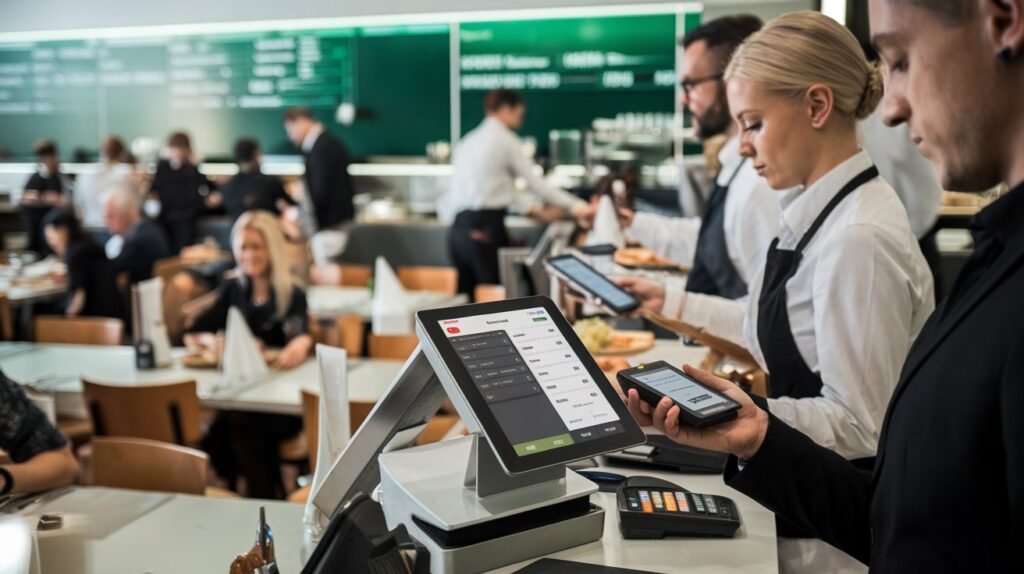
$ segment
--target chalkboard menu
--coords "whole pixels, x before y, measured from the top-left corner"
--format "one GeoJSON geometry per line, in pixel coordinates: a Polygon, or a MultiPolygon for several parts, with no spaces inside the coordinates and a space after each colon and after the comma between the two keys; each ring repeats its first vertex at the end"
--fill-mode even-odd
{"type": "Polygon", "coordinates": [[[56,137],[65,153],[77,148],[95,150],[102,136],[112,132],[130,140],[144,135],[161,140],[170,130],[185,129],[191,133],[198,152],[223,156],[229,153],[235,138],[245,135],[259,138],[269,153],[296,153],[281,128],[282,111],[291,106],[306,106],[349,142],[355,154],[379,153],[421,155],[427,142],[449,138],[450,122],[448,107],[413,98],[391,101],[380,93],[394,87],[394,78],[418,78],[421,89],[432,98],[446,98],[450,87],[448,25],[354,28],[88,40],[10,44],[0,43],[0,121],[6,127],[0,135],[0,148],[24,157],[39,136],[56,137]],[[356,104],[357,119],[350,134],[333,119],[341,103],[356,104]],[[429,111],[429,118],[411,130],[397,130],[406,114],[429,111]],[[382,122],[392,125],[392,129],[374,129],[382,122]]]}
{"type": "Polygon", "coordinates": [[[677,14],[664,14],[462,23],[459,28],[459,50],[461,126],[464,133],[476,126],[483,116],[482,100],[488,91],[498,88],[514,89],[522,94],[527,105],[527,114],[521,134],[535,136],[543,154],[549,130],[588,128],[595,117],[613,117],[621,113],[673,113],[675,105],[675,62],[677,14]]]}

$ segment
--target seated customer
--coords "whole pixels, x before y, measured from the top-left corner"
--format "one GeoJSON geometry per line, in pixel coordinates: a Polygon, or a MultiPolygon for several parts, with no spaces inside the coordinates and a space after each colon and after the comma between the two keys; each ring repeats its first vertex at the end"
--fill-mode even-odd
{"type": "Polygon", "coordinates": [[[161,227],[150,219],[141,217],[141,197],[134,189],[122,184],[116,186],[108,193],[104,202],[103,218],[106,229],[113,235],[107,244],[106,249],[112,271],[115,275],[124,271],[128,271],[130,283],[134,284],[152,278],[154,262],[172,255],[168,241],[161,227]]]}
{"type": "MultiPolygon", "coordinates": [[[[213,305],[196,318],[185,337],[186,347],[222,347],[219,333],[225,330],[229,308],[236,307],[242,312],[253,335],[266,346],[282,348],[274,368],[288,369],[298,366],[306,359],[312,347],[305,294],[292,278],[285,249],[285,240],[276,217],[266,211],[250,211],[240,217],[232,229],[233,253],[239,268],[238,278],[223,283],[213,305]]],[[[232,484],[239,473],[246,478],[248,496],[260,498],[282,498],[285,493],[280,473],[279,443],[297,434],[302,428],[301,419],[293,416],[233,412],[219,415],[202,443],[218,473],[232,484]]]]}
{"type": "Polygon", "coordinates": [[[56,143],[51,140],[40,140],[33,148],[39,163],[36,171],[26,183],[21,198],[21,209],[23,216],[27,219],[29,239],[28,249],[44,256],[50,253],[43,234],[42,219],[55,207],[60,205],[64,199],[64,194],[71,186],[59,169],[58,149],[56,143]]]}
{"type": "Polygon", "coordinates": [[[0,372],[0,448],[7,452],[13,463],[0,464],[0,495],[43,491],[74,483],[79,471],[78,465],[70,450],[67,439],[49,422],[44,414],[26,395],[23,389],[0,372]]]}
{"type": "Polygon", "coordinates": [[[117,289],[114,276],[103,250],[83,228],[73,213],[67,210],[54,209],[44,218],[43,225],[46,241],[55,254],[63,259],[67,268],[68,298],[60,310],[66,317],[93,316],[123,318],[122,302],[117,289]]]}
{"type": "Polygon", "coordinates": [[[258,142],[251,138],[242,138],[235,143],[234,157],[239,169],[238,173],[220,188],[224,208],[235,222],[242,213],[253,210],[263,210],[279,215],[297,203],[285,191],[282,183],[278,178],[262,174],[260,167],[262,155],[258,142]]]}

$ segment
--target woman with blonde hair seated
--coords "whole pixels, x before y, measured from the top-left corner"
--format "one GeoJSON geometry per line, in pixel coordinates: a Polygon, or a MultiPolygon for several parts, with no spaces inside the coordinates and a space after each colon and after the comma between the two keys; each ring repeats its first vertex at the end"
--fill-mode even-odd
{"type": "MultiPolygon", "coordinates": [[[[291,369],[302,363],[308,356],[312,347],[305,294],[291,273],[285,242],[277,217],[265,211],[250,211],[240,216],[232,230],[232,249],[237,265],[237,276],[226,281],[220,288],[213,304],[198,316],[185,337],[186,346],[201,346],[220,350],[229,308],[236,307],[241,311],[253,335],[267,347],[282,349],[273,366],[278,369],[291,369]]],[[[233,486],[237,475],[245,476],[248,496],[262,498],[283,498],[285,492],[280,473],[279,444],[297,434],[302,429],[301,419],[293,416],[234,412],[221,412],[213,423],[203,443],[217,472],[233,486]]]]}
{"type": "MultiPolygon", "coordinates": [[[[740,130],[741,152],[773,189],[779,190],[782,213],[780,231],[768,250],[764,266],[751,284],[751,300],[744,304],[713,297],[689,297],[641,280],[622,281],[644,301],[644,306],[704,328],[710,333],[744,344],[769,375],[768,411],[825,447],[870,469],[877,447],[885,411],[910,347],[934,308],[932,278],[902,204],[892,187],[880,177],[872,159],[858,146],[857,121],[870,115],[883,95],[881,70],[867,60],[852,32],[818,12],[792,12],[773,20],[739,47],[725,73],[730,109],[740,130]]],[[[779,559],[813,571],[835,571],[836,564],[814,564],[813,547],[789,552],[782,543],[779,559]]],[[[650,423],[653,406],[642,405],[632,391],[629,400],[640,421],[650,423]]],[[[803,535],[780,522],[780,535],[803,535]]]]}

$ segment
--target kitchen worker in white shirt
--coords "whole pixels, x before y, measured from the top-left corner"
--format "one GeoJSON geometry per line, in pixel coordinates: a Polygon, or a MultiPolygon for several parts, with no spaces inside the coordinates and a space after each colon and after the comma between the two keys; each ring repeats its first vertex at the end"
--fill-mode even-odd
{"type": "MultiPolygon", "coordinates": [[[[826,448],[871,469],[885,412],[908,351],[934,307],[932,278],[900,199],[858,143],[857,122],[872,114],[884,91],[880,69],[867,61],[852,32],[818,12],[794,12],[774,20],[744,43],[735,54],[725,74],[730,107],[740,130],[740,149],[772,188],[780,191],[783,222],[766,255],[765,264],[751,283],[751,296],[746,304],[715,297],[695,297],[642,280],[624,277],[618,281],[641,299],[644,307],[672,315],[745,346],[769,375],[769,411],[826,448]]],[[[780,540],[780,561],[806,566],[814,558],[831,565],[801,571],[835,571],[837,563],[857,564],[842,553],[811,541],[789,524],[779,521],[779,535],[799,539],[798,551],[788,553],[780,540]]]]}
{"type": "Polygon", "coordinates": [[[731,118],[723,80],[723,73],[731,55],[744,39],[761,28],[761,20],[754,15],[734,15],[708,21],[684,36],[681,41],[684,51],[682,67],[682,102],[691,111],[697,136],[703,140],[723,134],[728,138],[718,155],[721,167],[703,217],[672,218],[645,212],[620,211],[620,220],[627,234],[661,256],[692,267],[686,286],[688,292],[738,299],[747,295],[748,285],[764,261],[765,254],[778,229],[780,212],[777,195],[756,173],[750,160],[741,156],[737,127],[731,118]]]}
{"type": "Polygon", "coordinates": [[[510,209],[517,208],[536,218],[549,221],[557,218],[567,210],[573,216],[580,216],[589,206],[586,202],[565,191],[549,185],[534,170],[533,164],[525,154],[515,132],[521,127],[526,107],[519,94],[512,90],[498,89],[487,94],[484,104],[486,116],[482,123],[460,139],[453,152],[453,170],[449,197],[450,207],[457,215],[449,230],[449,247],[451,256],[459,275],[459,289],[461,293],[471,294],[475,286],[482,283],[499,283],[497,252],[500,247],[507,246],[509,241],[504,219],[510,209]],[[527,206],[516,187],[517,178],[524,179],[535,202],[527,206]]]}

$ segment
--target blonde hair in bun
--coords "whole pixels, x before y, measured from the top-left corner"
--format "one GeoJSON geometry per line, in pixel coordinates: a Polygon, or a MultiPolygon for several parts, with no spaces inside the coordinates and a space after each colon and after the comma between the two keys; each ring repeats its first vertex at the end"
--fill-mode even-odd
{"type": "Polygon", "coordinates": [[[768,22],[762,30],[749,37],[735,52],[725,72],[725,79],[742,78],[760,83],[772,91],[794,97],[801,97],[811,85],[822,84],[829,86],[833,93],[835,109],[842,114],[855,119],[864,119],[872,113],[881,99],[884,89],[882,73],[876,64],[868,62],[859,43],[850,31],[829,17],[815,11],[798,11],[785,14],[768,22]]]}

